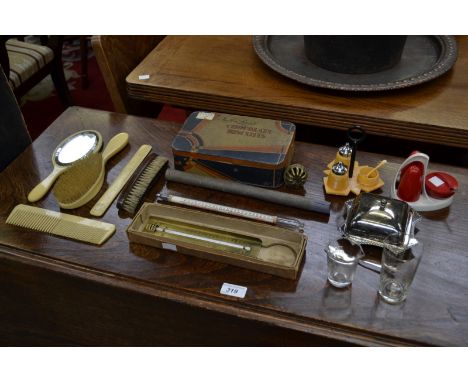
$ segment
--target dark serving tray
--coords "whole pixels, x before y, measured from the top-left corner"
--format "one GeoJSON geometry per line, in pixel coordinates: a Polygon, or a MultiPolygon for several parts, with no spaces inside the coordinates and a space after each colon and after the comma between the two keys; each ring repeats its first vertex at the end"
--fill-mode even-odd
{"type": "Polygon", "coordinates": [[[255,51],[262,61],[273,70],[289,78],[308,85],[323,88],[347,91],[378,91],[404,88],[427,82],[436,78],[450,70],[456,61],[458,52],[456,40],[451,36],[408,36],[401,60],[397,65],[390,69],[370,74],[347,74],[334,72],[323,69],[309,61],[305,55],[303,36],[253,36],[253,43],[255,51]]]}

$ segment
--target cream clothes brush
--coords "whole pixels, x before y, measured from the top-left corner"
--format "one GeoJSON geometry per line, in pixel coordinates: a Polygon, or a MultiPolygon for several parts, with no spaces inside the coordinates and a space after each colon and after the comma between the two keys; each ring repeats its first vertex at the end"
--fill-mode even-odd
{"type": "Polygon", "coordinates": [[[134,214],[142,202],[144,197],[162,173],[162,170],[168,165],[168,158],[152,153],[145,160],[136,171],[134,176],[128,183],[123,190],[122,193],[117,202],[117,207],[120,209],[125,211],[130,214],[134,214]]]}
{"type": "Polygon", "coordinates": [[[112,203],[113,201],[141,164],[152,148],[150,145],[142,145],[125,166],[103,195],[100,198],[93,207],[90,212],[91,215],[99,217],[102,216],[112,203]]]}

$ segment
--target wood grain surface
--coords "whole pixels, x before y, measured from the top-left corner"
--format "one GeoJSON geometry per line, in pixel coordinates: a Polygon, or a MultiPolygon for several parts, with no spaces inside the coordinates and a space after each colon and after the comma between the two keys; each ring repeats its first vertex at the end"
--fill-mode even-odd
{"type": "Polygon", "coordinates": [[[422,85],[400,90],[375,93],[352,93],[327,91],[301,84],[278,74],[265,65],[255,54],[251,36],[167,36],[127,77],[128,92],[131,97],[157,102],[164,102],[190,108],[286,120],[300,124],[337,129],[346,129],[353,124],[360,124],[371,134],[425,142],[434,142],[451,146],[468,147],[468,99],[465,95],[468,88],[468,36],[458,36],[459,52],[458,60],[451,71],[441,77],[422,85]],[[150,74],[150,80],[138,80],[140,74],[150,74]]]}
{"type": "MultiPolygon", "coordinates": [[[[51,236],[5,224],[6,218],[15,205],[27,202],[27,195],[31,188],[51,170],[51,151],[65,137],[80,129],[98,129],[106,142],[116,133],[128,131],[130,145],[108,163],[106,185],[113,180],[141,144],[151,144],[155,152],[171,158],[170,143],[180,127],[176,124],[82,108],[69,108],[19,157],[1,174],[0,181],[0,312],[0,343],[30,345],[341,345],[468,345],[468,259],[466,255],[467,197],[468,170],[431,164],[431,168],[450,171],[462,185],[452,206],[442,211],[424,214],[417,237],[425,243],[425,253],[406,302],[395,307],[380,301],[377,291],[380,276],[359,266],[352,287],[342,290],[335,289],[327,283],[324,247],[329,239],[337,236],[336,227],[345,198],[324,196],[322,188],[322,169],[335,156],[336,148],[297,142],[294,160],[305,165],[309,172],[309,179],[301,193],[311,197],[324,198],[331,202],[332,210],[330,217],[218,192],[159,181],[146,199],[151,202],[161,189],[180,195],[303,220],[309,240],[304,261],[295,281],[164,250],[129,243],[125,231],[132,218],[118,212],[114,203],[101,220],[117,224],[116,234],[100,247],[51,236]],[[218,292],[225,281],[249,288],[245,300],[224,296],[218,292]]],[[[387,196],[389,182],[402,158],[386,157],[389,163],[382,171],[386,184],[382,194],[387,196]]],[[[357,158],[361,164],[375,165],[383,158],[374,154],[358,152],[357,158]]],[[[52,194],[34,205],[58,211],[58,205],[52,194]]],[[[69,212],[85,217],[105,187],[90,204],[69,212]]]]}

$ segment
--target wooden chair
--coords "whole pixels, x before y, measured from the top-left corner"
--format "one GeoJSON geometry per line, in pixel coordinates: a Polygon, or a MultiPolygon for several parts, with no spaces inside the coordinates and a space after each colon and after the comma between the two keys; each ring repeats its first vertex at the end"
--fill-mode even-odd
{"type": "Polygon", "coordinates": [[[150,102],[135,100],[128,97],[127,92],[126,77],[147,55],[150,51],[154,49],[165,36],[93,36],[91,40],[93,49],[100,69],[111,97],[116,112],[153,117],[157,116],[163,105],[150,102]]]}
{"type": "Polygon", "coordinates": [[[55,87],[60,98],[65,107],[73,104],[71,96],[65,79],[62,61],[62,54],[63,36],[40,36],[41,45],[25,42],[10,36],[0,36],[0,63],[13,89],[14,94],[18,100],[43,79],[50,74],[55,87]]]}
{"type": "Polygon", "coordinates": [[[0,172],[14,159],[32,142],[28,132],[27,128],[17,101],[8,80],[0,67],[0,172]]]}
{"type": "Polygon", "coordinates": [[[80,68],[81,74],[80,72],[81,78],[81,88],[86,90],[89,86],[88,71],[88,43],[91,37],[87,36],[80,36],[80,55],[81,61],[80,68]]]}

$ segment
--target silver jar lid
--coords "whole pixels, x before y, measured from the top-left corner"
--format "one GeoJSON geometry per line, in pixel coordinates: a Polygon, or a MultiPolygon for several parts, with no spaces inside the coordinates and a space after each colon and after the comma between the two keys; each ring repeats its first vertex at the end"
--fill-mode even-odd
{"type": "Polygon", "coordinates": [[[340,230],[347,239],[356,244],[365,244],[388,248],[395,253],[399,253],[417,243],[414,230],[415,224],[422,219],[406,202],[368,193],[362,193],[354,199],[345,202],[346,210],[346,219],[344,224],[340,230]],[[392,237],[393,242],[386,241],[388,237],[392,237]]]}
{"type": "Polygon", "coordinates": [[[344,157],[350,157],[352,153],[352,149],[348,141],[344,146],[341,146],[338,150],[339,154],[344,157]]]}
{"type": "Polygon", "coordinates": [[[338,176],[344,175],[348,172],[348,168],[347,167],[343,162],[339,161],[340,162],[336,162],[332,167],[332,172],[336,175],[340,175],[338,176]]]}

